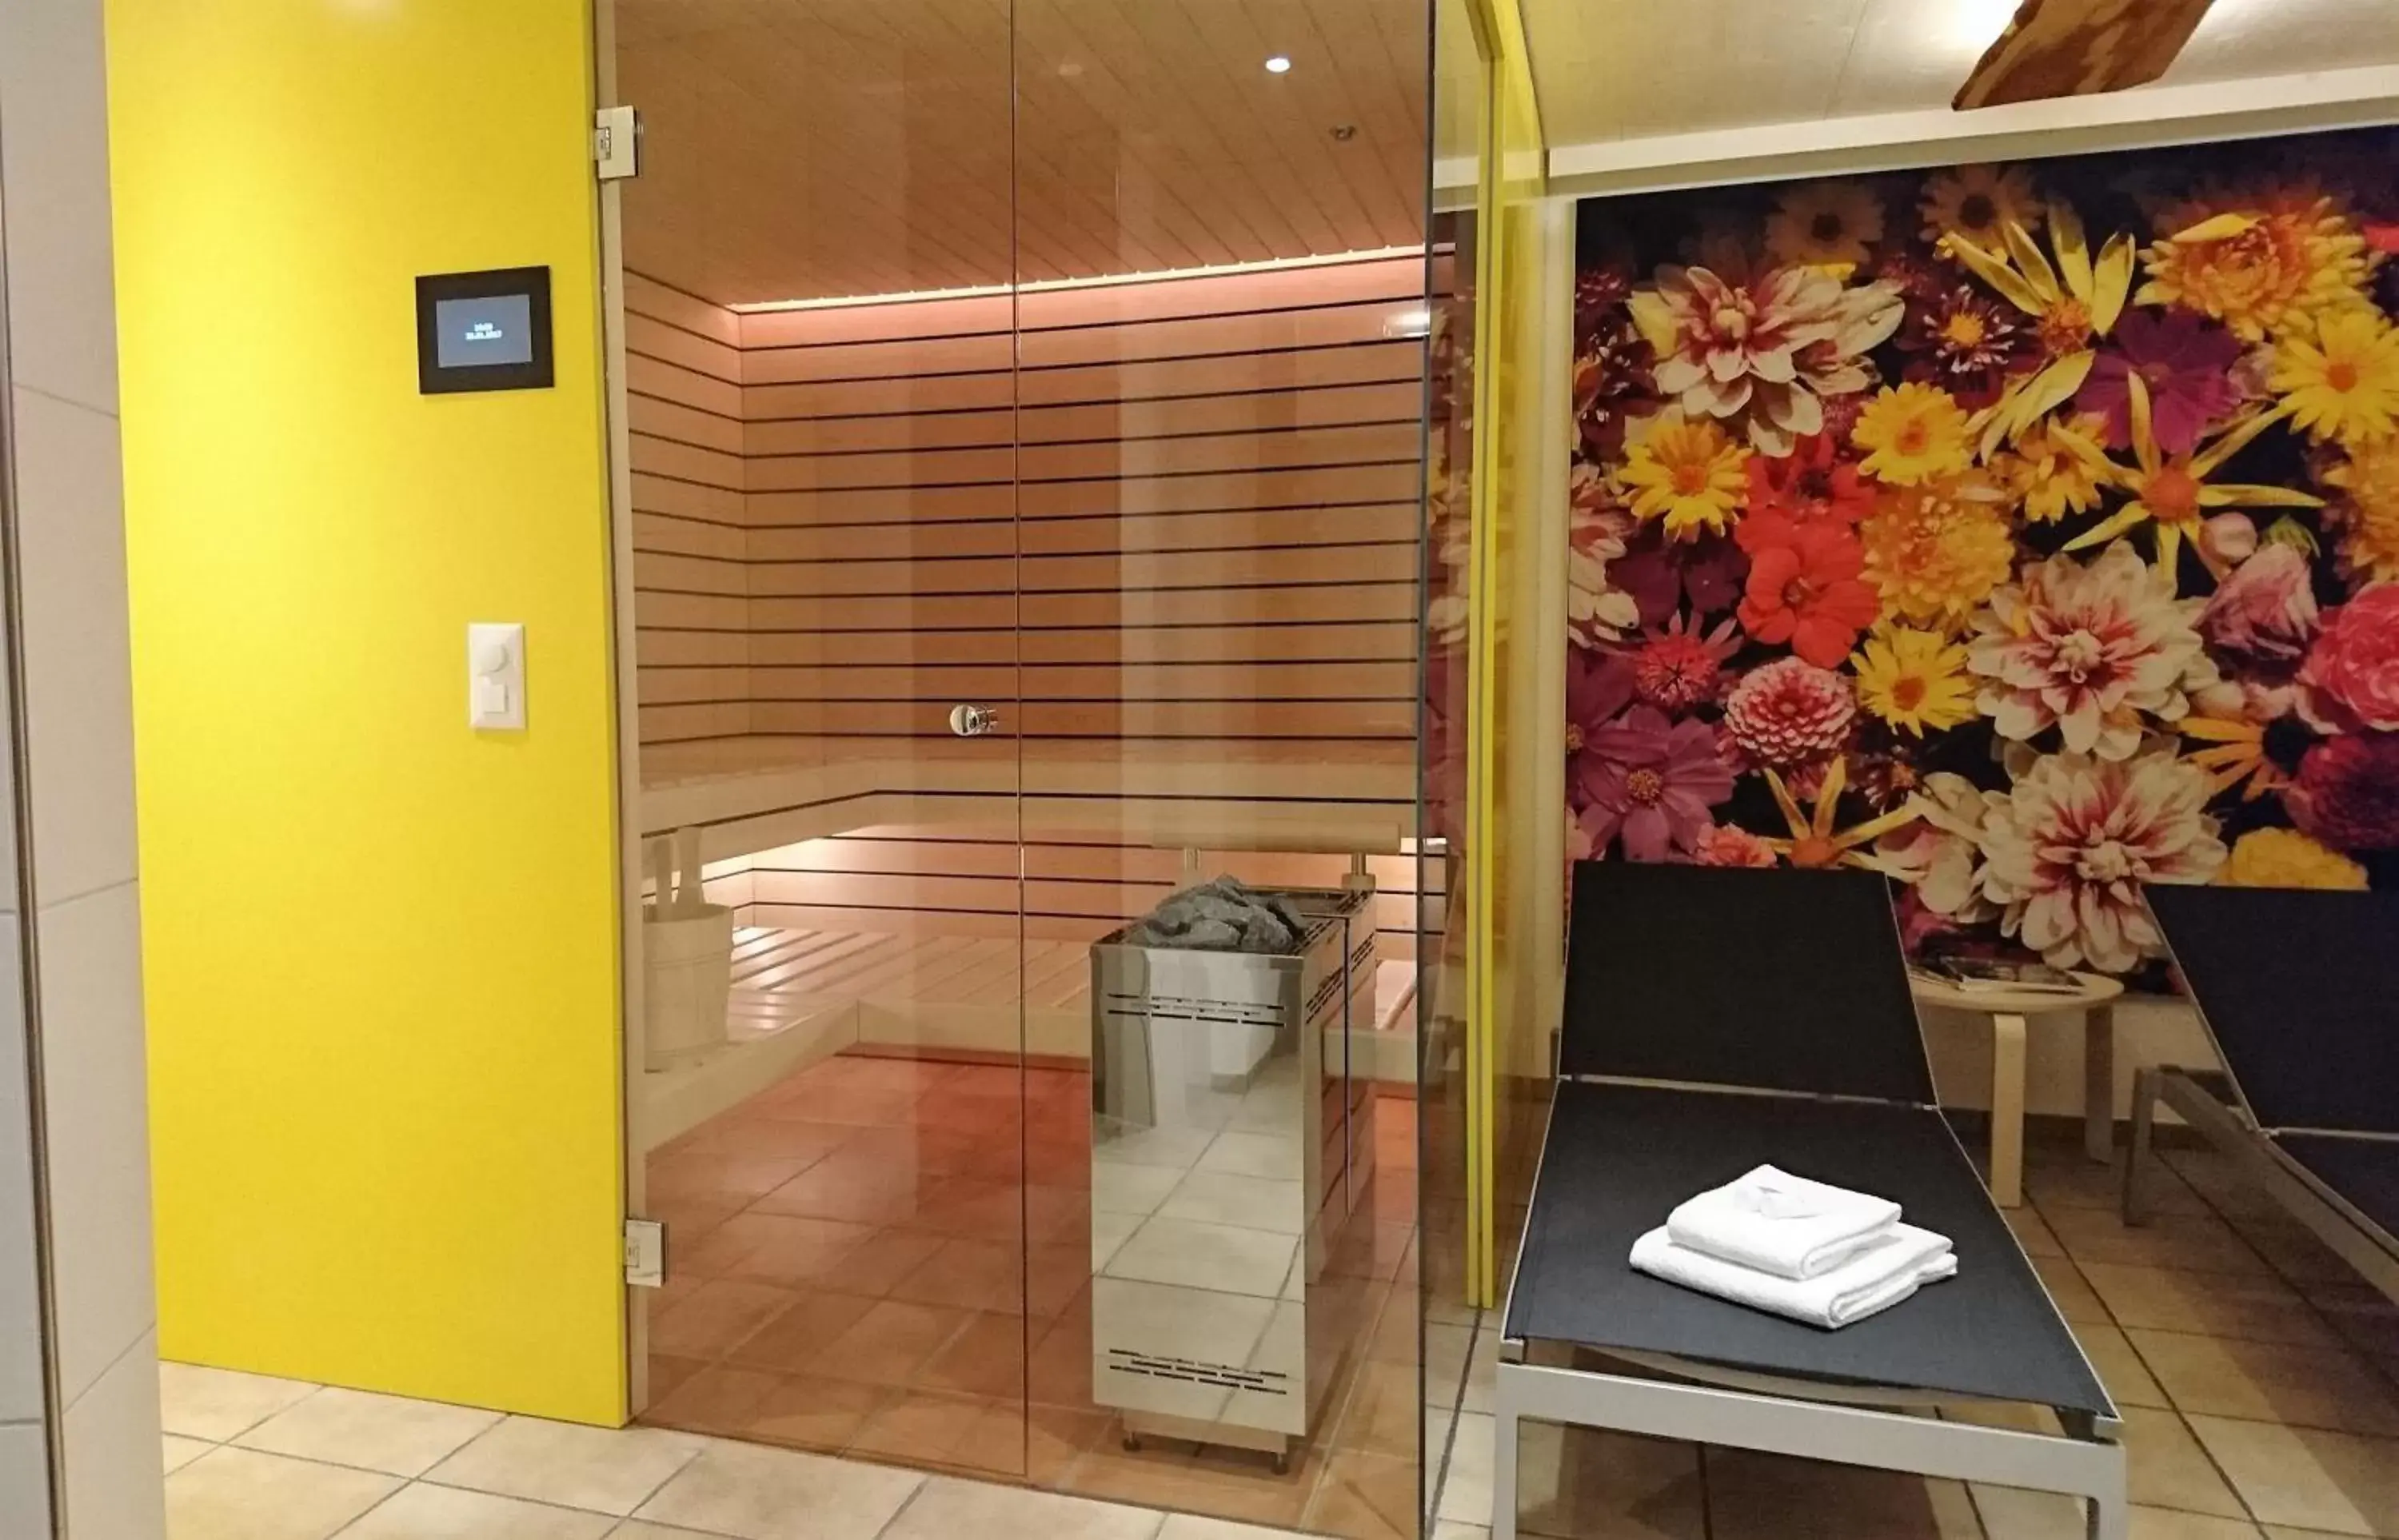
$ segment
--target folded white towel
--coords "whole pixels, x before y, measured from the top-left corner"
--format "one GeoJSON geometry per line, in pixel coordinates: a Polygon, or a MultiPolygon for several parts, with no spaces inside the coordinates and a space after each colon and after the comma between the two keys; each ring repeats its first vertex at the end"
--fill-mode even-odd
{"type": "Polygon", "coordinates": [[[1676,1245],[1780,1277],[1805,1280],[1837,1267],[1866,1245],[1886,1236],[1902,1216],[1900,1204],[1795,1176],[1770,1166],[1761,1166],[1734,1182],[1681,1203],[1668,1217],[1667,1230],[1676,1245]]]}
{"type": "Polygon", "coordinates": [[[1804,1280],[1777,1277],[1675,1245],[1664,1226],[1648,1232],[1634,1244],[1630,1260],[1635,1270],[1728,1301],[1827,1329],[1837,1329],[1904,1302],[1922,1284],[1954,1276],[1958,1266],[1948,1237],[1903,1224],[1833,1271],[1804,1280]]]}

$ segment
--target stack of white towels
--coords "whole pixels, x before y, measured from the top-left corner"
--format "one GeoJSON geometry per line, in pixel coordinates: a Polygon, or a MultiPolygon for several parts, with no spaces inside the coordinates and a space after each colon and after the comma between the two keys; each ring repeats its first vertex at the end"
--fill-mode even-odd
{"type": "Polygon", "coordinates": [[[1674,1208],[1664,1225],[1642,1236],[1632,1250],[1633,1268],[1689,1289],[1829,1330],[1839,1328],[1901,1304],[1924,1284],[1953,1277],[1958,1266],[1949,1238],[1901,1223],[1901,1205],[1760,1166],[1731,1183],[1701,1194],[1674,1208]]]}

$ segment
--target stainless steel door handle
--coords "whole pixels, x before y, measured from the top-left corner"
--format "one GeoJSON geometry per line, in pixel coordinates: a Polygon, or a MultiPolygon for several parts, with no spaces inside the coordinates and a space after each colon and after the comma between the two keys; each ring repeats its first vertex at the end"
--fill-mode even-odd
{"type": "Polygon", "coordinates": [[[950,728],[956,736],[969,737],[988,735],[998,726],[999,717],[996,709],[961,703],[954,708],[948,718],[950,728]]]}

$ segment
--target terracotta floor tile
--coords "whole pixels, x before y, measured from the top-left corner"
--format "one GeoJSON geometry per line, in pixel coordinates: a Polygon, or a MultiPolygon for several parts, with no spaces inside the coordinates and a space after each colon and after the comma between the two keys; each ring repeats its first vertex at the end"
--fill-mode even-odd
{"type": "Polygon", "coordinates": [[[879,1302],[852,1326],[819,1352],[809,1369],[820,1376],[892,1385],[909,1385],[927,1363],[970,1319],[970,1311],[888,1301],[879,1302]]]}
{"type": "Polygon", "coordinates": [[[1021,1243],[1025,1232],[1023,1188],[1017,1183],[960,1175],[927,1195],[912,1223],[913,1227],[939,1234],[980,1239],[1021,1243]]]}
{"type": "Polygon", "coordinates": [[[1027,1366],[1027,1392],[1033,1402],[1045,1407],[1081,1409],[1092,1406],[1092,1343],[1090,1302],[1086,1293],[1078,1306],[1064,1315],[1037,1341],[1027,1366]]]}
{"type": "Polygon", "coordinates": [[[1341,1410],[1329,1439],[1333,1449],[1415,1459],[1420,1451],[1423,1427],[1422,1386],[1414,1366],[1368,1359],[1360,1364],[1346,1404],[1341,1410]]]}
{"type": "Polygon", "coordinates": [[[673,1391],[655,1400],[641,1420],[650,1425],[738,1437],[747,1428],[757,1408],[783,1381],[773,1372],[715,1364],[700,1371],[673,1391]]]}
{"type": "Polygon", "coordinates": [[[1027,1350],[1024,1318],[1011,1313],[981,1313],[974,1316],[956,1335],[924,1365],[915,1383],[927,1389],[1014,1402],[1024,1397],[1027,1350]]]}
{"type": "Polygon", "coordinates": [[[773,1191],[817,1164],[820,1156],[796,1159],[765,1155],[693,1153],[650,1160],[646,1175],[650,1200],[670,1202],[687,1197],[708,1202],[743,1204],[773,1191]]]}
{"type": "Polygon", "coordinates": [[[939,1250],[889,1290],[889,1298],[909,1303],[952,1306],[966,1310],[999,1310],[1021,1314],[1024,1289],[1024,1261],[1021,1250],[1012,1244],[955,1236],[943,1240],[939,1250]]]}
{"type": "Polygon", "coordinates": [[[1333,1455],[1302,1521],[1310,1532],[1356,1540],[1416,1540],[1420,1532],[1418,1471],[1416,1460],[1351,1450],[1333,1455]]]}
{"type": "Polygon", "coordinates": [[[1087,1295],[1093,1271],[1090,1243],[1087,1239],[1069,1244],[1037,1245],[1026,1261],[1027,1309],[1036,1320],[1055,1319],[1071,1309],[1077,1300],[1087,1295]]]}
{"type": "MultiPolygon", "coordinates": [[[[866,1418],[850,1441],[849,1452],[875,1459],[951,1466],[967,1465],[968,1442],[990,1405],[982,1398],[949,1395],[924,1389],[911,1389],[891,1398],[866,1418]]],[[[988,1447],[975,1452],[1007,1461],[994,1474],[1020,1474],[1022,1450],[1003,1450],[988,1447]]]]}
{"type": "Polygon", "coordinates": [[[942,1249],[944,1237],[901,1229],[883,1229],[850,1253],[821,1280],[825,1287],[854,1294],[879,1297],[885,1295],[942,1249]]]}
{"type": "Polygon", "coordinates": [[[910,1224],[937,1185],[954,1179],[942,1175],[895,1172],[864,1163],[853,1163],[848,1154],[839,1152],[794,1180],[754,1202],[753,1211],[843,1221],[884,1227],[910,1224]]]}
{"type": "Polygon", "coordinates": [[[736,1114],[715,1119],[694,1130],[684,1148],[698,1153],[814,1163],[835,1151],[858,1134],[855,1128],[770,1116],[745,1107],[736,1114]]]}
{"type": "Polygon", "coordinates": [[[774,1387],[749,1411],[744,1426],[726,1435],[795,1448],[835,1452],[847,1448],[868,1419],[897,1393],[877,1386],[800,1375],[779,1379],[774,1387]]]}
{"type": "Polygon", "coordinates": [[[728,1354],[733,1362],[783,1375],[813,1374],[820,1354],[873,1310],[877,1303],[873,1297],[820,1290],[796,1294],[787,1307],[728,1354]]]}
{"type": "Polygon", "coordinates": [[[1054,1486],[1082,1454],[1114,1435],[1115,1417],[1098,1411],[1036,1406],[1027,1413],[1014,1405],[999,1404],[988,1408],[959,1447],[959,1454],[969,1464],[986,1468],[1022,1468],[1025,1479],[1037,1485],[1054,1486]]]}
{"type": "Polygon", "coordinates": [[[685,1299],[663,1312],[651,1327],[651,1351],[670,1357],[718,1359],[791,1305],[797,1296],[791,1290],[745,1280],[717,1279],[705,1283],[685,1299]]]}

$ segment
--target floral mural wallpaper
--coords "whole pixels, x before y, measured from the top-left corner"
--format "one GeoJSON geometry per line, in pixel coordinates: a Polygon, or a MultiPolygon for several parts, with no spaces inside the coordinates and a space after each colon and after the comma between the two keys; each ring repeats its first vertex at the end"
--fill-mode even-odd
{"type": "Polygon", "coordinates": [[[2399,134],[2375,132],[1585,202],[1579,236],[1567,741],[1571,854],[1578,858],[1874,868],[1898,880],[1911,944],[2025,950],[2058,966],[2132,974],[2158,951],[2137,889],[2145,881],[2364,887],[2399,867],[2399,134]]]}

